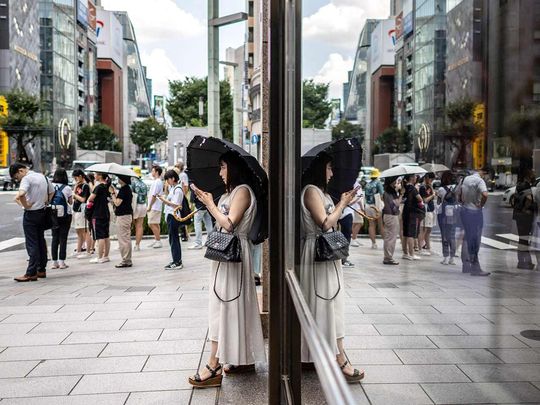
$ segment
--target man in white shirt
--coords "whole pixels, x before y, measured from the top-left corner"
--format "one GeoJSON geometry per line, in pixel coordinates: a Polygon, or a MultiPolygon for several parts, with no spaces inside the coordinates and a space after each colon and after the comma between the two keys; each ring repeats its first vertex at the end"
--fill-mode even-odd
{"type": "Polygon", "coordinates": [[[23,226],[26,248],[29,258],[27,269],[25,275],[14,278],[14,280],[20,282],[35,281],[39,278],[46,278],[47,250],[44,234],[46,219],[46,212],[45,208],[54,194],[54,190],[52,184],[48,181],[44,175],[31,171],[24,165],[20,163],[16,163],[11,165],[9,170],[11,179],[20,183],[19,190],[14,200],[19,205],[24,209],[23,222],[23,226]]]}
{"type": "MultiPolygon", "coordinates": [[[[185,170],[185,166],[184,162],[180,160],[175,166],[175,170],[176,170],[179,176],[179,185],[181,186],[184,196],[187,196],[189,191],[189,178],[185,170]]],[[[189,238],[187,231],[186,225],[180,225],[180,229],[182,241],[186,242],[189,238]]]]}
{"type": "Polygon", "coordinates": [[[483,225],[483,215],[482,210],[488,198],[488,192],[486,184],[482,177],[487,173],[487,169],[481,169],[480,172],[474,172],[465,178],[459,187],[457,193],[459,201],[462,205],[461,216],[465,234],[462,250],[463,273],[470,273],[471,276],[487,276],[491,273],[482,271],[479,261],[478,256],[480,248],[483,225]]]}
{"type": "Polygon", "coordinates": [[[154,180],[151,186],[149,196],[149,203],[147,211],[148,224],[154,236],[154,241],[148,247],[159,248],[163,247],[160,238],[160,228],[163,204],[157,197],[163,193],[163,184],[161,177],[163,170],[160,166],[153,166],[151,172],[152,176],[154,180]]]}

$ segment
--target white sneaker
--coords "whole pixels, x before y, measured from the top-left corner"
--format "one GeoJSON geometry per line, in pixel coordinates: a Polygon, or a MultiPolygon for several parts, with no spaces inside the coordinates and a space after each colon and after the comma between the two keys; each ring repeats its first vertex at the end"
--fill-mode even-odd
{"type": "Polygon", "coordinates": [[[442,261],[440,263],[443,265],[448,265],[449,263],[449,259],[448,257],[444,257],[442,261]]]}
{"type": "Polygon", "coordinates": [[[188,247],[189,250],[199,250],[203,248],[203,246],[198,244],[194,244],[194,245],[188,247]]]}
{"type": "Polygon", "coordinates": [[[376,243],[372,243],[371,249],[376,250],[378,247],[376,243]]]}
{"type": "Polygon", "coordinates": [[[98,263],[103,263],[110,262],[110,261],[109,257],[103,257],[99,259],[98,258],[98,263]]]}
{"type": "Polygon", "coordinates": [[[98,261],[101,260],[97,257],[90,259],[89,263],[95,264],[100,262],[98,261]]]}
{"type": "Polygon", "coordinates": [[[420,253],[421,256],[430,256],[432,255],[430,251],[428,250],[422,250],[420,253]]]}
{"type": "Polygon", "coordinates": [[[417,260],[417,261],[421,260],[421,257],[416,255],[414,255],[412,256],[413,260],[417,260]]]}
{"type": "Polygon", "coordinates": [[[158,248],[162,248],[162,242],[160,241],[155,241],[154,245],[153,243],[153,248],[157,249],[158,248]]]}
{"type": "Polygon", "coordinates": [[[154,246],[157,241],[155,239],[152,243],[148,244],[148,246],[149,248],[154,247],[154,246]]]}
{"type": "Polygon", "coordinates": [[[405,254],[401,257],[405,260],[413,261],[414,260],[413,257],[414,256],[406,255],[405,254]]]}
{"type": "Polygon", "coordinates": [[[352,239],[350,243],[350,246],[354,247],[358,247],[361,245],[355,240],[357,239],[352,239]]]}
{"type": "Polygon", "coordinates": [[[140,246],[139,245],[135,245],[133,250],[137,252],[141,250],[140,246]]]}
{"type": "Polygon", "coordinates": [[[89,253],[81,253],[76,256],[77,259],[86,259],[91,257],[93,256],[89,253]]]}
{"type": "Polygon", "coordinates": [[[51,267],[51,269],[58,269],[60,267],[58,262],[56,261],[54,261],[51,267]]]}
{"type": "Polygon", "coordinates": [[[451,257],[448,263],[449,265],[453,265],[457,264],[455,262],[455,258],[453,257],[451,257]]]}
{"type": "Polygon", "coordinates": [[[64,261],[59,261],[59,268],[61,269],[65,269],[69,267],[64,261]]]}
{"type": "Polygon", "coordinates": [[[69,256],[71,258],[77,258],[81,253],[82,255],[82,252],[78,252],[76,251],[69,256]]]}

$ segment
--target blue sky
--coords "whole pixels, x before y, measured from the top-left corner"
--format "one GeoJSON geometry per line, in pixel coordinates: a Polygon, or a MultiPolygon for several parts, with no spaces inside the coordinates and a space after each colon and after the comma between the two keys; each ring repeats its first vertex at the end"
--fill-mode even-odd
{"type": "MultiPolygon", "coordinates": [[[[147,65],[149,77],[153,78],[154,94],[167,94],[167,81],[171,79],[181,79],[187,76],[205,76],[207,68],[206,54],[207,46],[206,20],[207,16],[207,2],[203,0],[154,0],[150,3],[139,0],[102,0],[103,8],[110,10],[125,10],[129,14],[135,29],[143,63],[147,65]]],[[[341,86],[346,77],[347,70],[351,69],[357,39],[366,18],[387,18],[389,11],[389,0],[305,0],[303,6],[303,75],[321,82],[331,82],[330,96],[341,98],[341,86]]],[[[227,47],[240,47],[244,41],[245,23],[221,28],[220,33],[220,52],[223,59],[227,47]]],[[[220,14],[224,15],[245,10],[246,0],[221,0],[220,14]]]]}

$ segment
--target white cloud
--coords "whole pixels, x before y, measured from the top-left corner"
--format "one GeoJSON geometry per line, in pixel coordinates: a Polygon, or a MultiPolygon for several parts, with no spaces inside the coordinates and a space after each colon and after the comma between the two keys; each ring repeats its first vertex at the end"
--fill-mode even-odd
{"type": "Polygon", "coordinates": [[[332,53],[319,71],[313,78],[314,81],[320,83],[330,83],[329,90],[329,98],[337,98],[341,99],[343,94],[343,83],[347,81],[348,77],[347,72],[351,70],[353,66],[353,59],[349,57],[345,59],[341,54],[336,53],[332,53]]]}
{"type": "Polygon", "coordinates": [[[143,65],[147,66],[147,76],[152,79],[153,95],[163,95],[168,96],[168,81],[182,79],[186,76],[179,71],[171,59],[167,56],[167,52],[163,49],[159,48],[154,48],[150,53],[142,52],[141,54],[141,58],[143,65]]]}
{"type": "Polygon", "coordinates": [[[358,40],[359,34],[365,22],[366,18],[387,18],[389,14],[389,1],[371,0],[331,0],[329,4],[323,6],[313,14],[303,18],[303,39],[309,39],[320,40],[344,48],[350,48],[355,46],[358,40]]]}
{"type": "Polygon", "coordinates": [[[196,37],[205,33],[205,24],[190,13],[179,7],[174,0],[152,0],[151,4],[142,4],[137,0],[102,0],[102,4],[105,9],[115,11],[127,11],[136,31],[137,41],[143,43],[153,43],[153,42],[174,40],[196,37]]]}

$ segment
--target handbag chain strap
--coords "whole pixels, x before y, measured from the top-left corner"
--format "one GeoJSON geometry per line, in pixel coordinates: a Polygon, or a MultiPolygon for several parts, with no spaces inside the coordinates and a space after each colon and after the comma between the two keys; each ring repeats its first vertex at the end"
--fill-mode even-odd
{"type": "Polygon", "coordinates": [[[214,281],[214,285],[213,287],[214,293],[219,300],[224,303],[228,303],[234,301],[239,298],[242,292],[243,281],[244,275],[243,262],[241,262],[241,267],[240,272],[241,270],[240,279],[240,284],[239,288],[238,293],[234,298],[226,300],[222,298],[221,297],[216,290],[216,285],[218,273],[220,268],[221,262],[218,262],[218,266],[217,267],[214,281]]]}
{"type": "Polygon", "coordinates": [[[339,293],[341,289],[341,285],[340,281],[339,274],[336,263],[336,261],[333,261],[334,266],[338,283],[338,288],[335,294],[330,298],[328,298],[324,297],[317,292],[317,285],[316,280],[315,271],[312,272],[313,274],[314,289],[317,297],[326,301],[331,301],[335,299],[339,293]]]}

